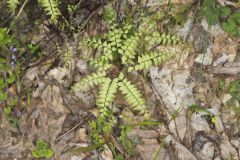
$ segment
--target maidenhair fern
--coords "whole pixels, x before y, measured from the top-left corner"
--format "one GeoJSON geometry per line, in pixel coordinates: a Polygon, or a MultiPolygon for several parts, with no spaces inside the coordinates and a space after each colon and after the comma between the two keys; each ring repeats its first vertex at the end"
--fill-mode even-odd
{"type": "Polygon", "coordinates": [[[167,45],[171,45],[169,44],[175,45],[182,42],[181,41],[181,40],[175,36],[173,36],[169,34],[164,33],[162,34],[156,31],[151,34],[152,35],[146,36],[146,39],[149,43],[154,45],[158,44],[167,45]]]}
{"type": "Polygon", "coordinates": [[[122,58],[121,59],[123,64],[131,63],[131,64],[135,63],[131,60],[134,59],[137,53],[136,50],[138,48],[139,36],[138,34],[135,34],[131,36],[127,38],[126,38],[122,45],[118,51],[122,56],[122,58]]]}
{"type": "Polygon", "coordinates": [[[96,100],[96,104],[100,112],[100,116],[107,117],[111,111],[117,93],[121,93],[126,101],[133,110],[146,117],[148,117],[147,105],[140,90],[126,78],[128,73],[134,71],[138,71],[148,69],[152,66],[157,66],[169,59],[175,57],[175,53],[156,50],[153,49],[150,53],[147,49],[150,48],[147,45],[153,46],[162,44],[163,45],[174,45],[181,43],[180,39],[174,36],[156,31],[146,34],[137,30],[133,25],[126,24],[121,27],[116,25],[112,25],[107,33],[102,36],[94,37],[87,40],[90,47],[91,47],[98,51],[95,57],[91,57],[90,64],[95,68],[97,72],[83,78],[73,86],[73,91],[80,91],[85,90],[88,86],[93,87],[93,85],[99,85],[99,92],[96,100]],[[115,74],[111,74],[114,67],[118,68],[115,74]],[[149,34],[152,36],[148,38],[149,34]]]}
{"type": "Polygon", "coordinates": [[[58,4],[58,0],[38,0],[39,4],[41,5],[48,16],[50,16],[50,19],[54,22],[56,22],[58,18],[58,17],[60,14],[60,12],[58,4]]]}
{"type": "Polygon", "coordinates": [[[125,97],[126,101],[130,104],[133,109],[140,112],[141,114],[142,112],[145,116],[146,111],[147,113],[146,107],[147,109],[145,101],[142,97],[142,95],[140,91],[132,84],[131,83],[130,81],[126,79],[122,73],[120,73],[119,78],[120,82],[118,83],[119,87],[119,89],[121,92],[125,97]]]}
{"type": "Polygon", "coordinates": [[[82,79],[72,87],[74,91],[85,90],[89,87],[94,87],[92,86],[100,84],[105,81],[106,72],[104,71],[101,72],[94,73],[91,75],[89,75],[85,77],[82,79]]]}
{"type": "Polygon", "coordinates": [[[144,54],[138,57],[137,63],[135,65],[128,67],[128,71],[130,72],[134,70],[139,70],[148,69],[152,66],[156,66],[160,64],[168,59],[170,59],[170,58],[175,56],[175,54],[171,53],[167,52],[169,53],[163,53],[151,52],[153,53],[144,54]]]}
{"type": "MultiPolygon", "coordinates": [[[[99,90],[96,99],[96,105],[99,112],[99,115],[96,120],[90,123],[91,134],[94,142],[98,144],[108,143],[110,135],[113,131],[117,123],[116,115],[119,110],[118,106],[115,102],[115,98],[118,96],[122,96],[130,107],[130,109],[142,116],[146,121],[149,117],[148,107],[142,93],[128,78],[128,73],[146,70],[153,66],[158,66],[167,60],[177,57],[173,51],[166,51],[167,45],[176,45],[182,42],[181,40],[175,36],[168,34],[158,32],[156,26],[151,28],[155,30],[141,30],[134,27],[134,25],[124,24],[123,26],[111,24],[109,31],[102,36],[95,36],[87,39],[86,41],[96,54],[88,59],[95,72],[82,78],[79,82],[75,83],[72,88],[75,92],[80,91],[84,91],[88,88],[97,85],[99,90]],[[166,45],[165,50],[161,50],[161,47],[156,47],[159,45],[166,45]]],[[[120,113],[119,117],[121,118],[125,116],[120,113]]]]}
{"type": "Polygon", "coordinates": [[[110,109],[108,107],[112,105],[112,103],[114,100],[116,96],[116,94],[118,87],[118,78],[116,78],[112,80],[109,78],[105,78],[104,82],[101,85],[99,93],[97,99],[96,104],[99,108],[100,114],[101,112],[104,117],[106,113],[107,114],[110,109]]]}

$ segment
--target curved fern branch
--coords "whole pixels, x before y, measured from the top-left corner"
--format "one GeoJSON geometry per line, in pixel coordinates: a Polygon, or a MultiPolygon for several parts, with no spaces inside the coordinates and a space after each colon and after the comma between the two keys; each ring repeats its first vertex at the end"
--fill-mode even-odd
{"type": "Polygon", "coordinates": [[[7,0],[7,6],[10,10],[11,12],[15,12],[16,9],[19,4],[19,0],[7,0]]]}
{"type": "Polygon", "coordinates": [[[150,43],[156,45],[154,44],[170,45],[175,45],[182,42],[181,41],[178,37],[177,37],[173,35],[173,36],[169,34],[164,33],[162,34],[157,31],[156,31],[151,35],[146,37],[146,40],[150,42],[150,43]]]}
{"type": "Polygon", "coordinates": [[[119,79],[118,86],[119,84],[119,89],[124,96],[125,94],[125,97],[124,97],[129,104],[130,104],[133,109],[140,112],[145,114],[147,112],[146,108],[147,109],[145,102],[145,100],[141,97],[143,97],[140,91],[129,81],[125,78],[124,79],[124,75],[122,73],[119,75],[119,79]]]}
{"type": "Polygon", "coordinates": [[[124,32],[123,31],[121,28],[116,28],[118,27],[114,26],[110,28],[112,29],[108,32],[107,36],[107,40],[110,41],[111,46],[113,46],[120,47],[121,45],[122,39],[121,39],[124,32]]]}
{"type": "Polygon", "coordinates": [[[122,56],[122,58],[121,59],[123,64],[131,63],[129,64],[133,63],[132,60],[133,58],[134,60],[136,53],[136,49],[138,48],[139,36],[140,35],[137,34],[133,35],[126,39],[123,43],[123,44],[118,51],[122,56]]]}
{"type": "Polygon", "coordinates": [[[94,59],[90,60],[90,65],[94,68],[98,70],[96,71],[105,71],[111,67],[112,67],[112,63],[111,65],[108,61],[104,61],[103,58],[100,57],[99,59],[94,59]]]}
{"type": "Polygon", "coordinates": [[[130,72],[134,70],[139,70],[148,69],[152,66],[155,65],[155,66],[159,65],[168,59],[174,56],[174,54],[170,53],[162,53],[152,52],[154,53],[144,54],[138,57],[138,63],[136,65],[128,67],[128,71],[130,72]]]}
{"type": "Polygon", "coordinates": [[[39,3],[43,8],[47,15],[49,15],[51,20],[54,22],[56,22],[59,15],[60,15],[60,11],[58,7],[58,1],[56,0],[38,0],[39,3]]]}
{"type": "Polygon", "coordinates": [[[116,78],[112,80],[110,78],[106,78],[104,82],[102,84],[100,88],[96,102],[96,104],[99,108],[100,113],[104,116],[108,114],[109,108],[108,108],[114,100],[116,96],[116,94],[118,87],[118,78],[116,78]]]}
{"type": "Polygon", "coordinates": [[[101,56],[102,60],[108,61],[109,60],[113,60],[114,56],[114,52],[116,52],[117,48],[112,46],[113,45],[106,43],[108,42],[104,42],[102,46],[103,50],[103,54],[102,58],[101,56]]]}
{"type": "Polygon", "coordinates": [[[75,83],[73,87],[72,86],[72,90],[76,92],[77,91],[81,91],[85,90],[89,87],[94,87],[92,86],[97,85],[105,81],[106,80],[105,75],[106,77],[106,73],[105,71],[101,71],[101,72],[94,73],[91,75],[89,75],[81,79],[79,82],[75,83]]]}

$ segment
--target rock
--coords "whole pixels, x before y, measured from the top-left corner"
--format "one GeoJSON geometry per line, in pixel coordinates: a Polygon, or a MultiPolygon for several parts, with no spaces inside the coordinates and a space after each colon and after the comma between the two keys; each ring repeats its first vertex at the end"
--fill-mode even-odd
{"type": "Polygon", "coordinates": [[[208,47],[207,52],[206,54],[199,54],[195,60],[195,62],[206,66],[207,65],[211,65],[213,59],[213,55],[210,48],[209,49],[208,47]]]}
{"type": "Polygon", "coordinates": [[[36,90],[34,92],[33,90],[32,97],[36,98],[41,96],[42,92],[46,86],[46,84],[44,82],[40,81],[36,84],[38,84],[38,86],[36,90]]]}
{"type": "Polygon", "coordinates": [[[157,140],[155,139],[143,139],[143,144],[138,144],[136,147],[137,152],[138,152],[143,160],[149,160],[153,159],[153,155],[154,155],[156,149],[160,146],[157,140]]]}
{"type": "Polygon", "coordinates": [[[136,136],[146,139],[156,138],[160,136],[159,135],[158,132],[157,132],[153,130],[143,130],[136,128],[138,129],[133,129],[132,131],[128,133],[128,135],[130,138],[136,136]]]}
{"type": "Polygon", "coordinates": [[[160,71],[158,73],[158,68],[154,67],[153,66],[150,70],[150,74],[152,81],[153,84],[156,89],[156,90],[163,100],[166,105],[168,112],[171,114],[175,113],[175,111],[179,110],[179,106],[183,112],[186,113],[188,106],[189,106],[195,103],[192,92],[195,84],[193,81],[189,81],[191,76],[189,71],[185,70],[176,72],[169,68],[165,67],[160,71]]]}
{"type": "Polygon", "coordinates": [[[207,122],[204,118],[200,117],[203,115],[200,113],[193,113],[191,117],[191,128],[193,131],[194,132],[203,131],[207,133],[208,133],[212,130],[209,128],[209,126],[207,122]]]}
{"type": "Polygon", "coordinates": [[[214,158],[214,160],[222,160],[220,156],[216,156],[218,157],[214,158]]]}
{"type": "Polygon", "coordinates": [[[82,160],[84,159],[80,156],[73,155],[72,157],[71,155],[71,160],[82,160]]]}
{"type": "Polygon", "coordinates": [[[225,52],[223,55],[213,62],[213,66],[216,67],[218,65],[225,63],[228,59],[229,58],[227,54],[226,56],[225,52]]]}
{"type": "Polygon", "coordinates": [[[104,145],[104,150],[105,151],[101,152],[101,157],[105,160],[114,160],[113,155],[111,151],[107,145],[104,145]]]}
{"type": "Polygon", "coordinates": [[[198,155],[197,157],[200,159],[207,160],[212,160],[212,159],[214,155],[214,148],[212,143],[211,142],[207,142],[206,145],[205,143],[202,149],[198,155]]]}
{"type": "Polygon", "coordinates": [[[187,112],[189,106],[195,103],[195,101],[193,97],[193,88],[195,84],[194,82],[190,80],[190,76],[191,76],[188,70],[176,71],[173,70],[173,68],[169,69],[170,68],[164,67],[159,73],[157,68],[152,67],[150,70],[150,74],[152,79],[152,81],[157,93],[161,96],[166,108],[169,115],[175,114],[179,109],[179,112],[176,118],[176,127],[172,120],[169,125],[170,129],[170,131],[176,135],[178,133],[180,140],[183,140],[186,130],[186,120],[185,116],[187,112]]]}
{"type": "Polygon", "coordinates": [[[33,67],[28,70],[27,71],[25,75],[24,74],[24,79],[32,82],[34,80],[38,73],[39,67],[37,66],[38,67],[33,67]]]}
{"type": "Polygon", "coordinates": [[[177,137],[182,141],[184,139],[187,127],[186,126],[186,117],[182,115],[181,116],[177,116],[175,120],[172,120],[169,124],[169,130],[177,137]]]}
{"type": "Polygon", "coordinates": [[[207,33],[205,29],[200,25],[199,24],[195,24],[193,27],[192,31],[191,36],[192,41],[195,54],[196,53],[204,53],[204,52],[206,48],[206,42],[208,41],[206,37],[207,37],[207,33]]]}
{"type": "Polygon", "coordinates": [[[88,65],[86,61],[80,59],[80,61],[79,59],[76,65],[76,66],[79,72],[80,71],[82,73],[87,73],[88,67],[88,65]]]}
{"type": "Polygon", "coordinates": [[[224,94],[222,100],[223,105],[224,104],[228,102],[228,101],[232,99],[232,98],[231,94],[227,93],[228,94],[224,94]]]}
{"type": "Polygon", "coordinates": [[[174,139],[173,138],[171,135],[168,135],[165,139],[166,144],[167,144],[174,148],[177,153],[178,157],[179,160],[197,160],[197,159],[186,147],[179,143],[174,139]]]}
{"type": "Polygon", "coordinates": [[[215,118],[216,118],[215,127],[216,132],[221,133],[224,131],[224,128],[221,117],[218,115],[216,115],[215,118]]]}
{"type": "Polygon", "coordinates": [[[227,136],[224,134],[223,133],[223,138],[224,138],[220,145],[221,155],[222,158],[224,159],[228,159],[230,158],[234,160],[238,160],[239,159],[237,150],[235,150],[237,149],[233,147],[229,141],[227,136]]]}
{"type": "Polygon", "coordinates": [[[186,39],[187,34],[185,33],[189,33],[188,32],[190,29],[192,25],[193,21],[190,17],[185,23],[182,28],[177,29],[178,31],[177,30],[177,34],[179,37],[183,37],[183,39],[186,39]]]}
{"type": "Polygon", "coordinates": [[[59,68],[55,68],[49,71],[49,75],[48,73],[49,77],[50,77],[54,79],[59,83],[62,84],[66,83],[66,80],[64,80],[65,77],[69,75],[69,70],[67,68],[57,67],[59,68]]]}
{"type": "Polygon", "coordinates": [[[222,133],[224,131],[224,127],[221,116],[222,116],[222,113],[219,111],[222,109],[221,106],[221,102],[217,97],[213,97],[215,98],[212,98],[211,104],[211,108],[209,109],[208,110],[214,115],[216,120],[215,121],[215,129],[217,133],[222,133]]]}
{"type": "Polygon", "coordinates": [[[87,132],[85,128],[81,128],[77,130],[76,133],[76,139],[82,142],[87,142],[88,140],[88,135],[85,133],[87,132]]]}

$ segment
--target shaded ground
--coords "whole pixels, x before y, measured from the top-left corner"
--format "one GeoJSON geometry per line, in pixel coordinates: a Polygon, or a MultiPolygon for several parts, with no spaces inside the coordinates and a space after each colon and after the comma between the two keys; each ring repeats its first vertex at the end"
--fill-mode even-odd
{"type": "MultiPolygon", "coordinates": [[[[22,64],[20,82],[12,84],[7,90],[11,96],[17,95],[19,99],[10,116],[16,118],[14,125],[10,121],[8,116],[3,112],[4,103],[0,103],[0,156],[0,160],[15,159],[32,159],[32,152],[36,147],[37,140],[46,140],[55,154],[51,159],[64,160],[98,159],[105,160],[116,159],[110,144],[114,144],[116,152],[123,155],[125,159],[160,160],[176,159],[187,160],[210,160],[231,159],[236,160],[240,159],[240,94],[240,75],[239,36],[231,36],[222,29],[221,22],[210,26],[205,18],[197,19],[196,12],[201,5],[200,1],[192,1],[173,1],[171,10],[161,17],[159,24],[160,31],[173,33],[179,36],[191,45],[190,49],[183,51],[188,53],[178,57],[178,61],[170,61],[160,67],[153,67],[143,76],[139,73],[133,74],[130,78],[141,90],[147,102],[153,121],[162,123],[145,125],[138,125],[126,134],[131,139],[134,145],[126,150],[119,141],[120,132],[118,126],[110,136],[111,143],[103,145],[100,149],[93,148],[86,152],[71,149],[76,146],[81,147],[92,146],[91,131],[89,127],[89,121],[94,120],[99,114],[96,108],[95,99],[98,91],[97,87],[90,91],[73,93],[70,89],[75,82],[91,72],[89,65],[82,57],[93,53],[85,49],[82,44],[84,36],[102,33],[106,28],[105,22],[101,19],[103,4],[97,1],[82,2],[81,8],[74,13],[74,18],[70,19],[75,26],[74,31],[67,29],[60,29],[53,25],[49,24],[45,17],[41,17],[39,24],[35,26],[33,23],[41,12],[36,5],[28,4],[11,31],[16,35],[23,45],[33,43],[39,46],[38,52],[33,55],[23,47],[19,47],[16,56],[22,64]],[[181,25],[176,25],[177,6],[188,5],[187,11],[183,13],[186,20],[180,20],[181,25]],[[78,25],[84,27],[79,32],[75,32],[78,25]],[[70,52],[70,57],[65,56],[70,52]]],[[[131,0],[119,2],[105,2],[115,4],[119,17],[124,16],[126,8],[134,13],[138,8],[138,4],[131,0]]],[[[137,115],[129,109],[121,107],[122,114],[128,115],[120,120],[118,125],[133,122],[137,123],[142,121],[143,117],[137,115]]],[[[159,1],[149,0],[145,7],[152,12],[161,12],[161,8],[168,10],[168,3],[159,3],[159,1]]],[[[0,5],[2,14],[0,18],[0,27],[8,27],[11,23],[5,19],[11,17],[4,8],[4,0],[0,5]]],[[[121,97],[116,100],[116,104],[125,106],[121,97]]],[[[177,46],[169,48],[175,51],[182,50],[177,46]]],[[[218,5],[230,4],[219,0],[218,5]]],[[[230,6],[239,11],[239,7],[234,7],[231,2],[230,6]]]]}

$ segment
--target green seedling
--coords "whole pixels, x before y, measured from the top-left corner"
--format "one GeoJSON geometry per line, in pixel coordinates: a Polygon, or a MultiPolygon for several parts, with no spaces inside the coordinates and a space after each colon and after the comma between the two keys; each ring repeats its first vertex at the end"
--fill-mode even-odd
{"type": "Polygon", "coordinates": [[[36,149],[32,151],[32,156],[35,158],[51,158],[54,154],[53,150],[49,148],[49,146],[47,142],[43,140],[38,140],[36,143],[36,149]]]}

